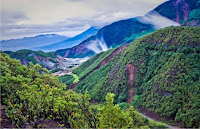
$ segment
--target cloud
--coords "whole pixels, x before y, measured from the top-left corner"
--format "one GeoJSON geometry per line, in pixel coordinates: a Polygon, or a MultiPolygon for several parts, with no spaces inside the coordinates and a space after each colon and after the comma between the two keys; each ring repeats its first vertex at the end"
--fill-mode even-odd
{"type": "Polygon", "coordinates": [[[9,10],[2,10],[1,13],[1,26],[5,25],[14,24],[15,24],[20,21],[25,19],[29,19],[27,17],[23,12],[19,11],[15,10],[17,11],[9,10]]]}
{"type": "Polygon", "coordinates": [[[109,50],[104,40],[103,39],[102,37],[101,40],[98,39],[90,41],[89,45],[87,45],[87,47],[90,51],[91,50],[97,54],[103,51],[105,51],[109,50]]]}
{"type": "Polygon", "coordinates": [[[103,26],[119,20],[131,18],[144,15],[149,11],[153,9],[160,4],[167,0],[139,0],[141,1],[135,0],[1,0],[2,7],[1,10],[2,21],[1,25],[2,35],[2,39],[5,39],[21,37],[32,35],[35,35],[43,33],[62,33],[67,36],[74,36],[87,29],[92,26],[102,27],[103,26]]]}
{"type": "Polygon", "coordinates": [[[145,23],[154,25],[154,28],[157,29],[163,28],[169,26],[180,26],[180,24],[165,17],[160,15],[160,14],[155,11],[151,11],[151,12],[142,17],[138,17],[137,19],[142,22],[145,23]]]}
{"type": "Polygon", "coordinates": [[[89,28],[90,27],[86,25],[84,26],[79,26],[75,27],[67,26],[65,24],[61,24],[55,23],[57,24],[47,25],[14,25],[10,25],[2,26],[1,29],[1,36],[5,38],[3,39],[9,39],[11,34],[12,38],[23,38],[24,36],[28,37],[35,36],[41,34],[47,34],[52,33],[62,35],[66,35],[70,37],[74,37],[72,36],[79,34],[89,28]]]}

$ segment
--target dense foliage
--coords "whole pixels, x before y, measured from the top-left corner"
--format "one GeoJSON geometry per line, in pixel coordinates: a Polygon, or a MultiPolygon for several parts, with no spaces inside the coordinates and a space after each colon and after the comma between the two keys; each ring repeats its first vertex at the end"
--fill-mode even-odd
{"type": "Polygon", "coordinates": [[[54,76],[51,76],[47,70],[43,68],[38,64],[34,65],[32,64],[28,67],[25,65],[21,65],[20,60],[10,59],[8,55],[0,52],[1,66],[1,104],[5,105],[6,116],[10,119],[10,121],[18,127],[26,127],[23,125],[28,124],[33,127],[48,127],[41,124],[45,120],[56,120],[60,123],[57,125],[61,127],[84,128],[103,128],[114,127],[155,128],[166,128],[167,126],[161,123],[157,123],[148,120],[144,118],[133,109],[133,107],[126,111],[121,109],[118,105],[113,105],[113,94],[109,93],[106,97],[106,104],[98,108],[96,108],[88,102],[90,99],[88,93],[80,94],[76,93],[71,90],[66,91],[66,85],[59,83],[58,79],[54,76]]]}
{"type": "Polygon", "coordinates": [[[19,50],[15,52],[10,52],[9,55],[11,58],[17,58],[18,59],[26,57],[30,54],[33,54],[38,55],[43,57],[47,57],[56,58],[56,53],[54,52],[50,52],[46,53],[42,51],[34,51],[27,49],[21,49],[23,50],[19,50]]]}
{"type": "Polygon", "coordinates": [[[67,84],[65,85],[73,84],[73,83],[75,79],[72,75],[65,75],[57,78],[61,81],[60,82],[67,84]]]}
{"type": "Polygon", "coordinates": [[[115,103],[119,103],[127,101],[127,92],[129,88],[127,84],[128,75],[126,71],[129,64],[132,64],[136,69],[136,78],[134,87],[135,93],[134,91],[135,101],[131,104],[135,105],[139,105],[147,108],[151,111],[156,112],[162,116],[167,117],[173,117],[176,122],[183,121],[185,127],[199,127],[200,116],[197,114],[200,114],[199,108],[200,102],[200,71],[200,27],[167,27],[142,37],[132,43],[122,52],[113,57],[109,62],[97,70],[96,70],[79,83],[76,88],[76,91],[83,93],[87,90],[93,100],[105,101],[103,99],[109,91],[115,94],[115,103]]]}
{"type": "Polygon", "coordinates": [[[59,81],[66,84],[67,85],[74,84],[72,83],[77,83],[79,81],[79,77],[75,74],[68,74],[60,77],[58,77],[59,81]]]}

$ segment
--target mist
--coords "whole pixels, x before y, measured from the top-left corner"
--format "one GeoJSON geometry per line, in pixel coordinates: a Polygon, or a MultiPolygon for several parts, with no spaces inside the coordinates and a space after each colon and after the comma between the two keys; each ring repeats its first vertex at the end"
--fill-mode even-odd
{"type": "Polygon", "coordinates": [[[87,47],[88,49],[93,51],[93,52],[97,54],[101,52],[109,50],[109,47],[108,49],[107,45],[103,39],[102,37],[99,41],[99,39],[93,40],[91,41],[89,45],[87,45],[87,47]]]}
{"type": "Polygon", "coordinates": [[[155,11],[151,11],[151,12],[142,17],[138,17],[137,19],[141,22],[148,24],[152,24],[154,27],[154,29],[158,29],[167,27],[168,26],[180,26],[180,24],[165,17],[160,15],[160,14],[155,11]]]}

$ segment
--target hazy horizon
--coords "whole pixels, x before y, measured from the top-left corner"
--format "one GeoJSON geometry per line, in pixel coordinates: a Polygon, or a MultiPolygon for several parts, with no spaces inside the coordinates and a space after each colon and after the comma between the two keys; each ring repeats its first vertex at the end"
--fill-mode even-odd
{"type": "Polygon", "coordinates": [[[88,29],[93,26],[100,28],[113,22],[124,19],[132,18],[138,16],[142,16],[159,5],[168,0],[151,0],[153,1],[145,0],[138,1],[136,0],[14,0],[1,0],[1,40],[16,39],[26,37],[32,37],[37,35],[46,34],[56,34],[63,35],[68,37],[72,37],[77,35],[88,29]]]}

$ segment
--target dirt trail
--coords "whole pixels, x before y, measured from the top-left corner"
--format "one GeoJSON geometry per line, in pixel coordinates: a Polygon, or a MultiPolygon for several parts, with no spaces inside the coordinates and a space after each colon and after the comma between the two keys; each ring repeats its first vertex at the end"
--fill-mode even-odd
{"type": "MultiPolygon", "coordinates": [[[[139,110],[141,115],[146,118],[157,122],[161,122],[162,120],[166,121],[170,121],[174,119],[175,118],[168,118],[159,116],[159,114],[157,114],[154,112],[150,112],[147,108],[139,107],[138,106],[138,110],[139,110]]],[[[175,125],[169,125],[167,124],[168,127],[172,129],[179,129],[184,127],[183,122],[180,122],[175,125]]]]}
{"type": "MultiPolygon", "coordinates": [[[[142,116],[150,120],[152,120],[156,122],[160,122],[161,121],[155,120],[149,117],[142,113],[140,113],[142,116]]],[[[179,127],[175,126],[169,125],[165,123],[170,129],[181,129],[179,127]]]]}
{"type": "Polygon", "coordinates": [[[127,95],[128,93],[127,103],[130,104],[134,98],[134,89],[135,85],[136,73],[136,69],[132,64],[128,64],[127,70],[126,70],[128,74],[128,78],[127,82],[128,90],[127,95]]]}

